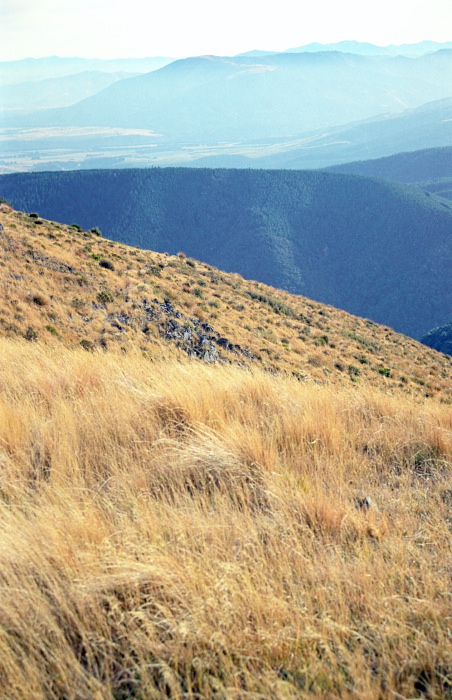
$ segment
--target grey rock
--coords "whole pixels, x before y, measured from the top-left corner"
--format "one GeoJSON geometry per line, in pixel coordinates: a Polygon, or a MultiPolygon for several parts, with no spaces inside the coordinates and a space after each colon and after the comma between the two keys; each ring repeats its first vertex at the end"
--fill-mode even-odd
{"type": "Polygon", "coordinates": [[[355,501],[355,506],[359,509],[364,510],[368,510],[376,507],[374,501],[368,496],[364,497],[366,498],[356,498],[355,501]]]}

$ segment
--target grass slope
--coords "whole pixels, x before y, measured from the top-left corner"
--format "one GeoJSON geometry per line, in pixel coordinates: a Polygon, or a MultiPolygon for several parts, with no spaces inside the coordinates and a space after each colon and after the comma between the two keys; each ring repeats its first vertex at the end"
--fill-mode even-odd
{"type": "Polygon", "coordinates": [[[3,293],[0,311],[0,671],[2,700],[170,698],[342,698],[450,697],[452,682],[450,635],[450,509],[452,486],[451,358],[349,314],[220,271],[191,259],[139,250],[14,211],[0,206],[0,275],[3,293]],[[181,338],[168,337],[168,322],[185,323],[162,303],[165,297],[195,324],[202,318],[232,340],[214,364],[190,359],[181,338]],[[237,350],[239,344],[252,350],[247,358],[237,350]],[[157,295],[162,305],[142,301],[157,295]]]}
{"type": "Polygon", "coordinates": [[[415,338],[421,338],[429,329],[449,321],[452,302],[452,289],[449,271],[452,257],[452,207],[412,187],[350,175],[308,171],[220,170],[166,169],[95,171],[4,175],[0,177],[1,192],[18,208],[30,211],[36,210],[48,218],[68,223],[77,222],[87,228],[97,225],[111,238],[130,244],[174,254],[180,251],[217,267],[327,303],[384,324],[415,338]]]}
{"type": "Polygon", "coordinates": [[[95,354],[0,338],[0,459],[2,467],[0,525],[0,697],[10,700],[164,698],[377,698],[410,697],[451,698],[452,660],[450,641],[450,506],[452,490],[451,408],[365,388],[327,388],[237,367],[149,361],[136,354],[95,354]],[[368,496],[375,505],[367,510],[363,505],[368,496]]]}
{"type": "Polygon", "coordinates": [[[403,391],[419,397],[432,396],[450,402],[451,359],[375,323],[259,283],[244,280],[240,275],[224,273],[215,268],[188,258],[183,254],[171,256],[129,247],[93,234],[12,211],[4,206],[0,216],[0,275],[4,300],[0,310],[0,331],[9,338],[25,338],[58,347],[82,345],[88,349],[106,349],[116,352],[128,352],[134,347],[155,360],[163,353],[178,357],[190,355],[201,357],[214,348],[220,361],[261,367],[273,373],[283,371],[302,379],[331,383],[364,383],[395,391],[403,391]]]}

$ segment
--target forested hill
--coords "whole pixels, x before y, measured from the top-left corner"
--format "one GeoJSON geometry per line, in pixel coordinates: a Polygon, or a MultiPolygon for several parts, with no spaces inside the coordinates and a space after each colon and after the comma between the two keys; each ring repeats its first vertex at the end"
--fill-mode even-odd
{"type": "Polygon", "coordinates": [[[46,218],[89,227],[99,226],[106,236],[126,243],[173,254],[180,251],[223,269],[301,294],[384,324],[415,338],[420,338],[432,328],[449,322],[452,305],[452,281],[449,273],[452,256],[452,207],[409,186],[356,176],[312,171],[221,170],[165,168],[161,169],[63,172],[4,175],[0,179],[0,194],[10,200],[15,208],[38,212],[46,218]]]}
{"type": "Polygon", "coordinates": [[[354,174],[373,177],[378,177],[401,182],[417,184],[429,192],[448,198],[452,198],[452,147],[425,149],[412,152],[405,152],[386,157],[362,161],[357,161],[333,166],[326,169],[330,172],[337,172],[354,174]]]}
{"type": "Polygon", "coordinates": [[[408,183],[416,183],[435,180],[442,178],[452,178],[452,147],[425,149],[412,152],[405,152],[382,158],[346,163],[330,167],[326,169],[331,172],[340,172],[388,179],[408,183]]]}
{"type": "Polygon", "coordinates": [[[433,329],[421,339],[421,342],[428,346],[446,354],[452,355],[452,322],[451,322],[441,327],[433,329]]]}

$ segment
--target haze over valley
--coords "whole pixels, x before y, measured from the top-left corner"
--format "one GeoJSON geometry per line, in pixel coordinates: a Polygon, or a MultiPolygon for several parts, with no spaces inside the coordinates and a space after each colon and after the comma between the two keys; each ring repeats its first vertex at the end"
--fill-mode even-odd
{"type": "Polygon", "coordinates": [[[0,172],[72,169],[98,167],[139,167],[174,165],[229,167],[315,168],[431,147],[452,146],[451,88],[452,48],[419,44],[418,55],[381,55],[375,45],[375,54],[365,55],[334,50],[243,55],[233,57],[203,56],[178,60],[162,59],[136,61],[80,61],[80,66],[92,71],[62,76],[61,72],[76,70],[76,60],[47,59],[6,64],[4,93],[0,115],[1,154],[0,172]],[[35,84],[37,65],[41,64],[46,80],[35,84]],[[120,69],[136,73],[130,77],[121,77],[120,69]],[[27,83],[12,84],[14,73],[19,81],[27,77],[27,83]],[[60,108],[42,109],[47,105],[60,108]]]}

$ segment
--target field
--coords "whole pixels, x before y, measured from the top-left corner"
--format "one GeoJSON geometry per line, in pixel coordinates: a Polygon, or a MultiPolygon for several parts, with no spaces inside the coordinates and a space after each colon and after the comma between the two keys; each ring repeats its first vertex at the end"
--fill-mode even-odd
{"type": "Polygon", "coordinates": [[[0,696],[8,700],[74,698],[334,698],[450,697],[452,692],[450,507],[452,494],[452,415],[447,405],[364,387],[325,387],[235,366],[208,366],[197,361],[146,360],[141,354],[89,353],[4,338],[0,344],[0,461],[1,465],[0,544],[2,595],[0,606],[0,696]]]}

